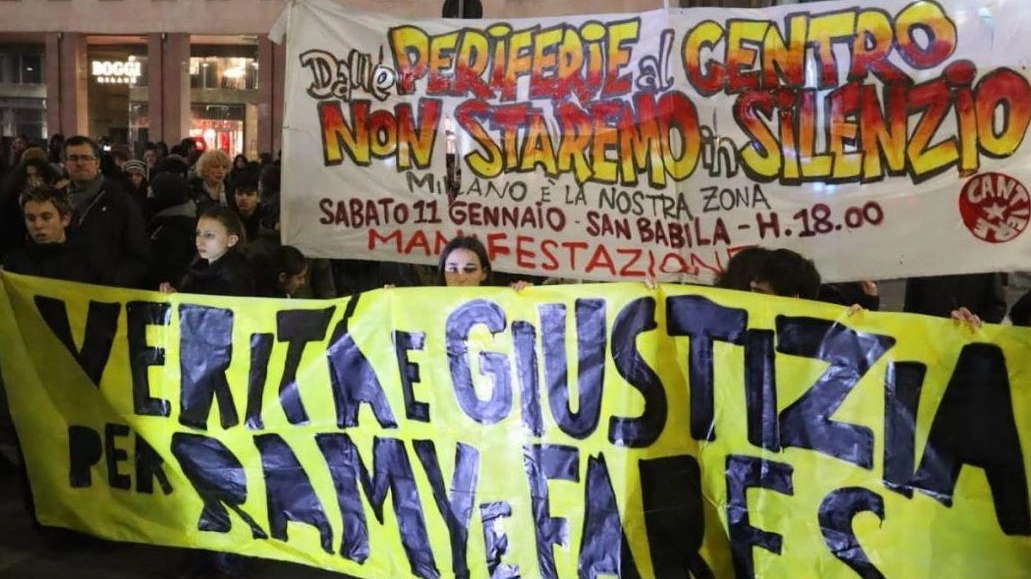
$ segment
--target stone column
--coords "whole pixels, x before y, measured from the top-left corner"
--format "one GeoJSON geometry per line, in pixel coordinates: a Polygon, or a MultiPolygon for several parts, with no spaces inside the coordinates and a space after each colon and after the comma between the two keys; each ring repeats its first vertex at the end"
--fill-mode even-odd
{"type": "Polygon", "coordinates": [[[148,95],[149,139],[154,142],[164,141],[171,147],[187,136],[191,119],[190,106],[191,101],[189,68],[190,52],[190,35],[182,33],[157,33],[148,35],[148,72],[149,78],[148,95]]]}
{"type": "Polygon", "coordinates": [[[46,34],[44,79],[47,86],[47,131],[50,135],[61,133],[67,137],[88,134],[88,107],[87,84],[89,76],[86,36],[80,33],[57,33],[46,34]]]}
{"type": "Polygon", "coordinates": [[[263,35],[259,38],[258,51],[259,76],[258,117],[258,148],[260,153],[270,152],[274,155],[282,147],[283,103],[285,84],[285,50],[283,44],[276,44],[263,35]]]}

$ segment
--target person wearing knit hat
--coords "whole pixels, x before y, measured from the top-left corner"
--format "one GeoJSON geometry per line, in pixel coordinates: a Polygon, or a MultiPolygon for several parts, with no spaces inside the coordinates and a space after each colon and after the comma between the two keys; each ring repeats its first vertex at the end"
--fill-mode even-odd
{"type": "Polygon", "coordinates": [[[126,191],[139,206],[145,219],[150,216],[147,198],[148,185],[146,165],[142,161],[136,160],[128,160],[122,166],[122,172],[124,179],[124,187],[126,191]]]}
{"type": "Polygon", "coordinates": [[[162,282],[178,283],[185,274],[195,254],[195,227],[197,219],[196,205],[188,197],[189,187],[183,175],[171,172],[156,173],[150,184],[150,210],[152,214],[147,226],[154,263],[147,286],[156,289],[162,282]]]}

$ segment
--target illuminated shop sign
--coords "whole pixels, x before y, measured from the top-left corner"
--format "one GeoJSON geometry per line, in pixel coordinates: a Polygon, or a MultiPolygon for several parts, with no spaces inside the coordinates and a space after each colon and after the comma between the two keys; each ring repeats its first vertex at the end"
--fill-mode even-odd
{"type": "Polygon", "coordinates": [[[141,73],[141,62],[135,60],[131,58],[127,61],[99,61],[95,60],[91,62],[91,75],[96,78],[98,83],[111,84],[135,84],[141,73]]]}

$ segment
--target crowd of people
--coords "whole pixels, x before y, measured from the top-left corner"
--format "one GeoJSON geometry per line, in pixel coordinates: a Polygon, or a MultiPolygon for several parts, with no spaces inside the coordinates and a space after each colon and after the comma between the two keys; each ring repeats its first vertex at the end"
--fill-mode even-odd
{"type": "MultiPolygon", "coordinates": [[[[83,135],[65,139],[55,134],[44,147],[24,137],[15,138],[1,158],[6,171],[0,180],[0,263],[7,271],[114,286],[221,295],[332,298],[381,287],[456,284],[470,285],[539,282],[543,280],[491,271],[488,254],[474,237],[461,243],[460,252],[468,252],[484,273],[482,277],[450,276],[445,269],[445,251],[437,268],[383,261],[306,259],[294,248],[279,244],[280,164],[267,152],[257,161],[238,154],[233,160],[220,150],[201,151],[194,139],[184,139],[170,149],[165,143],[148,143],[137,160],[126,146],[101,144],[83,135]]],[[[822,284],[815,266],[796,252],[755,247],[735,255],[718,283],[721,287],[826,301],[876,310],[879,306],[877,283],[822,284]]],[[[993,323],[1002,321],[1007,314],[1002,273],[912,278],[907,284],[904,311],[993,323]]],[[[1031,296],[1016,302],[1009,316],[1016,325],[1031,325],[1031,296]]]]}
{"type": "MultiPolygon", "coordinates": [[[[456,237],[443,248],[436,268],[378,261],[309,259],[294,247],[281,244],[279,232],[280,165],[269,154],[254,162],[239,154],[232,160],[220,150],[199,151],[190,138],[170,149],[162,143],[148,144],[138,160],[124,146],[109,147],[82,135],[63,140],[56,134],[44,148],[20,136],[2,156],[6,170],[0,183],[0,264],[6,271],[102,285],[210,295],[331,298],[382,287],[428,285],[464,286],[509,285],[518,291],[535,280],[494,272],[485,246],[475,237],[456,237]]],[[[879,309],[878,285],[872,281],[824,285],[813,262],[791,250],[756,247],[741,251],[731,259],[717,285],[724,288],[836,303],[871,310],[879,309]]],[[[972,324],[1002,321],[1007,313],[1001,274],[975,274],[912,279],[906,285],[905,311],[962,319],[972,324]]],[[[227,554],[192,556],[183,576],[203,576],[213,570],[232,577],[246,575],[247,560],[227,554]]],[[[1009,313],[1014,324],[1031,325],[1031,293],[1019,301],[1009,313]]]]}

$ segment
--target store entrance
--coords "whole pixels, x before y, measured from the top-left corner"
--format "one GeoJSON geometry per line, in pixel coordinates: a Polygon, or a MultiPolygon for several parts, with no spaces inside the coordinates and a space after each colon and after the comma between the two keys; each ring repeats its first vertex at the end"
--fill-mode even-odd
{"type": "Polygon", "coordinates": [[[245,108],[244,104],[213,104],[195,103],[192,107],[192,114],[190,128],[190,138],[203,142],[205,150],[212,149],[221,150],[231,157],[244,152],[245,108]]]}

